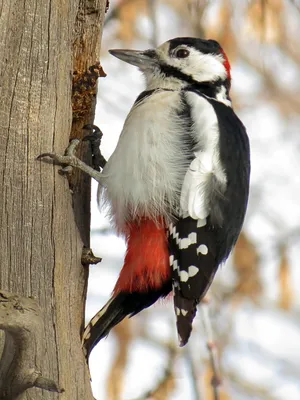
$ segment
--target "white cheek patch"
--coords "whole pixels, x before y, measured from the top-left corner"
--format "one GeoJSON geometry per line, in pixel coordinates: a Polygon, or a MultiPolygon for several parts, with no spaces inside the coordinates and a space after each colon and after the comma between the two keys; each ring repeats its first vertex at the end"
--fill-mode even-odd
{"type": "Polygon", "coordinates": [[[203,54],[200,55],[198,51],[192,50],[190,54],[189,61],[189,65],[186,69],[186,73],[191,75],[196,81],[211,81],[219,79],[225,80],[227,76],[227,72],[223,64],[223,58],[221,55],[203,54]]]}
{"type": "MultiPolygon", "coordinates": [[[[169,44],[165,43],[156,50],[161,60],[167,64],[172,66],[178,69],[183,73],[192,77],[196,81],[200,82],[209,81],[214,81],[220,79],[224,80],[224,79],[228,78],[226,69],[224,65],[224,60],[222,54],[204,54],[197,50],[192,48],[188,48],[190,55],[187,57],[182,59],[174,57],[170,57],[168,53],[169,49],[169,44]]],[[[183,48],[187,46],[185,46],[179,46],[183,48]]]]}

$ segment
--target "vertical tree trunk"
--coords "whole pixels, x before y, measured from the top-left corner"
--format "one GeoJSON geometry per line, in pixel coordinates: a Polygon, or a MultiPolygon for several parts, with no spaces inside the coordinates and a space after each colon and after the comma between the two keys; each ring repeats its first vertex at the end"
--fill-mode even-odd
{"type": "MultiPolygon", "coordinates": [[[[68,144],[72,123],[72,68],[83,70],[99,59],[100,43],[106,0],[25,0],[21,2],[14,0],[0,0],[0,219],[0,251],[1,257],[0,288],[24,296],[34,296],[42,309],[43,325],[41,329],[43,346],[35,359],[36,369],[55,381],[64,391],[61,395],[40,389],[29,389],[23,396],[29,399],[59,399],[85,400],[92,399],[88,371],[81,348],[80,336],[84,319],[84,308],[88,271],[81,264],[82,246],[89,246],[89,215],[90,181],[77,174],[72,180],[73,199],[67,178],[58,174],[58,167],[36,161],[36,157],[42,152],[51,151],[62,153],[68,144]]],[[[91,102],[80,118],[73,122],[72,135],[76,136],[84,124],[91,121],[95,102],[91,102]]]]}

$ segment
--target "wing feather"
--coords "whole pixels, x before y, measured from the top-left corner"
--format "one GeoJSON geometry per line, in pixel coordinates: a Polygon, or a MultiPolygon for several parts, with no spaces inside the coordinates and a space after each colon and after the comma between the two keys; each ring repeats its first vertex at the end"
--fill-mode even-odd
{"type": "Polygon", "coordinates": [[[177,320],[177,329],[181,347],[187,343],[192,329],[192,322],[196,313],[196,307],[207,291],[221,262],[227,258],[240,232],[245,214],[248,194],[250,166],[248,138],[244,127],[231,108],[221,103],[205,97],[194,89],[186,93],[186,99],[191,108],[192,128],[193,140],[195,144],[193,151],[195,156],[190,165],[183,179],[180,202],[180,212],[178,220],[170,226],[169,242],[170,264],[173,270],[172,274],[175,312],[177,320]],[[193,240],[190,239],[193,232],[193,240]]]}
{"type": "Polygon", "coordinates": [[[191,163],[189,168],[184,178],[183,184],[182,186],[180,204],[183,215],[188,215],[195,219],[203,219],[207,217],[209,213],[208,210],[208,204],[207,191],[210,183],[211,177],[211,172],[207,170],[201,161],[201,154],[195,154],[196,156],[191,163]]]}

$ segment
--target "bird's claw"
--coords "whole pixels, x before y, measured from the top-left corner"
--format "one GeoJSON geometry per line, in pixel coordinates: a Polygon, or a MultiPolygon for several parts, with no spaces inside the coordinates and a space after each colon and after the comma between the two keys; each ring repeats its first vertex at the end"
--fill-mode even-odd
{"type": "Polygon", "coordinates": [[[73,167],[77,168],[84,172],[94,179],[99,183],[101,179],[100,167],[103,168],[106,162],[104,158],[101,154],[99,147],[97,149],[97,144],[101,142],[102,133],[99,128],[98,128],[91,124],[91,128],[95,131],[89,136],[93,137],[95,132],[96,138],[92,141],[92,145],[93,168],[86,164],[78,158],[75,154],[77,147],[80,142],[80,139],[73,139],[69,144],[66,150],[64,155],[60,155],[55,153],[44,153],[38,156],[36,160],[43,160],[43,162],[45,158],[50,158],[56,163],[63,166],[63,167],[60,171],[61,174],[70,174],[73,167]]]}
{"type": "Polygon", "coordinates": [[[98,127],[95,125],[89,124],[85,124],[82,129],[90,131],[92,131],[93,132],[88,135],[86,135],[83,139],[83,141],[87,141],[88,140],[92,142],[100,140],[101,141],[103,134],[99,127],[98,127]]]}
{"type": "Polygon", "coordinates": [[[44,153],[40,154],[37,158],[37,160],[41,160],[48,157],[58,164],[64,166],[59,173],[63,174],[67,174],[71,173],[73,167],[78,167],[80,161],[74,154],[80,141],[81,140],[75,139],[73,139],[69,144],[66,150],[64,155],[60,155],[55,153],[44,153]]]}
{"type": "Polygon", "coordinates": [[[93,168],[97,171],[99,171],[105,167],[106,161],[102,154],[101,153],[100,149],[101,141],[103,134],[101,130],[95,125],[88,124],[83,127],[83,129],[91,131],[91,133],[87,135],[83,138],[83,141],[89,141],[91,145],[92,154],[92,158],[93,168]]]}

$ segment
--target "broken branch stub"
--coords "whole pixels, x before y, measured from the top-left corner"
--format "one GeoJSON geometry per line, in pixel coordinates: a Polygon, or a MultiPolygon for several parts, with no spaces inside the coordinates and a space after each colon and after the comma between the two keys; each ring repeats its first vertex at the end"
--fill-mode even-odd
{"type": "Polygon", "coordinates": [[[5,341],[2,356],[0,362],[0,400],[20,400],[25,391],[30,388],[35,387],[54,392],[61,393],[62,391],[53,380],[43,377],[38,368],[38,360],[42,357],[43,351],[43,321],[41,315],[41,310],[36,301],[32,298],[28,298],[0,290],[0,329],[5,331],[5,341]]]}

